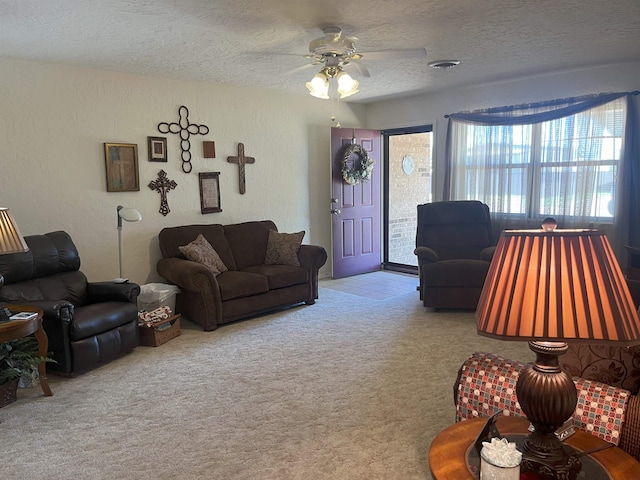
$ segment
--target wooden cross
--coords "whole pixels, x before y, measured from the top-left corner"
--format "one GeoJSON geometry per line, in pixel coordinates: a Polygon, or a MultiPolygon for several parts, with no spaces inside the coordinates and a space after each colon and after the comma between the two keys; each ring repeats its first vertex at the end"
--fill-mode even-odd
{"type": "Polygon", "coordinates": [[[161,197],[161,204],[159,212],[165,216],[170,212],[167,199],[167,191],[177,188],[177,184],[174,180],[169,180],[165,171],[161,169],[158,174],[158,178],[148,184],[149,188],[156,191],[160,193],[161,197]]]}
{"type": "Polygon", "coordinates": [[[243,143],[238,143],[238,156],[229,156],[226,160],[230,163],[234,163],[238,164],[239,170],[239,190],[240,194],[244,194],[246,190],[245,173],[245,164],[251,164],[255,163],[255,158],[251,157],[246,157],[244,154],[244,147],[243,143]]]}

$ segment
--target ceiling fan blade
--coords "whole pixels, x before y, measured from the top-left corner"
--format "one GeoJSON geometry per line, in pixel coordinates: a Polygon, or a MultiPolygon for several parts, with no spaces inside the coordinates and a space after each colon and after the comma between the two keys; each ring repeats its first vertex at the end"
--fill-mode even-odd
{"type": "Polygon", "coordinates": [[[405,49],[392,49],[360,53],[361,57],[367,60],[381,60],[388,59],[411,58],[426,58],[426,48],[407,48],[405,49]]]}
{"type": "Polygon", "coordinates": [[[352,72],[360,75],[367,78],[371,76],[369,71],[367,67],[357,62],[350,62],[343,67],[345,71],[350,71],[352,72]]]}
{"type": "Polygon", "coordinates": [[[286,76],[294,74],[307,69],[317,64],[313,64],[309,63],[286,71],[282,74],[286,76]]]}

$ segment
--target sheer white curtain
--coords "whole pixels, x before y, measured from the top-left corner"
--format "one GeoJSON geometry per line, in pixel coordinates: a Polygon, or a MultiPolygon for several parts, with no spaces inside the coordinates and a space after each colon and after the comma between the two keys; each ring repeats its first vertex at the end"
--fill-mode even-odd
{"type": "Polygon", "coordinates": [[[612,227],[615,221],[618,208],[616,184],[619,178],[625,128],[627,101],[622,97],[561,117],[553,113],[572,104],[555,102],[551,105],[529,106],[525,109],[508,109],[499,113],[485,112],[481,115],[451,115],[448,134],[449,200],[480,200],[488,205],[497,231],[509,228],[525,228],[538,227],[543,218],[550,216],[555,218],[561,228],[596,228],[605,230],[610,238],[616,235],[612,227]],[[499,124],[486,124],[489,117],[499,124]]]}

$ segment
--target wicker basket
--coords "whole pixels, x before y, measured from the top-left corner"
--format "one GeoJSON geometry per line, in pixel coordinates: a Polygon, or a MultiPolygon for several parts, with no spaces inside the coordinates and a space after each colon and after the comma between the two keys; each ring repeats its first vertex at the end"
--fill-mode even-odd
{"type": "Polygon", "coordinates": [[[156,323],[151,326],[141,325],[138,326],[139,336],[139,344],[143,346],[159,346],[180,335],[180,317],[182,316],[178,314],[156,323]]]}
{"type": "Polygon", "coordinates": [[[17,387],[19,378],[15,378],[1,385],[0,386],[0,408],[10,404],[17,400],[17,387]]]}

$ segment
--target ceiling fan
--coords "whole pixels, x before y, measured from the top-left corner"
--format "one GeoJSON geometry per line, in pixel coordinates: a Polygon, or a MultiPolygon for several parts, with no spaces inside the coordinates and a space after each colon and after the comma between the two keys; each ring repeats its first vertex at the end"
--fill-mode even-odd
{"type": "Polygon", "coordinates": [[[311,95],[321,98],[328,98],[328,91],[329,79],[336,77],[338,84],[338,91],[342,99],[358,92],[358,82],[351,77],[345,70],[356,72],[365,77],[370,77],[370,72],[365,66],[357,62],[362,59],[375,60],[405,58],[426,58],[426,50],[422,48],[395,49],[358,53],[356,47],[357,38],[352,36],[343,36],[341,28],[337,27],[327,27],[323,29],[324,36],[309,42],[309,53],[305,57],[314,61],[309,65],[323,65],[319,73],[307,85],[311,95]]]}

